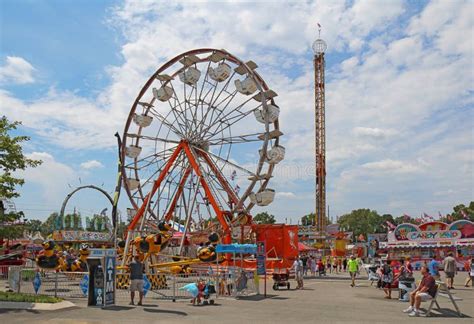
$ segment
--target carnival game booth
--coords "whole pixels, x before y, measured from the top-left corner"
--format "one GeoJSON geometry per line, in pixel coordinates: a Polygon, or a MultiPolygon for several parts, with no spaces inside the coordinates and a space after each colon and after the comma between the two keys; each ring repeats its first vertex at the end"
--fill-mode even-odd
{"type": "Polygon", "coordinates": [[[387,238],[388,259],[395,260],[410,257],[415,268],[420,268],[423,263],[429,261],[433,255],[439,260],[447,256],[448,252],[453,252],[457,261],[458,269],[463,269],[463,262],[474,257],[474,223],[467,220],[459,220],[450,224],[436,221],[418,225],[406,223],[398,225],[393,232],[389,232],[387,238]]]}

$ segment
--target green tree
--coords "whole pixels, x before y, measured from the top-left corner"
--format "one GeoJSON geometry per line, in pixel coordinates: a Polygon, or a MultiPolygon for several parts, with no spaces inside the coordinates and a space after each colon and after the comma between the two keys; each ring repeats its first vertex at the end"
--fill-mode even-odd
{"type": "Polygon", "coordinates": [[[32,220],[28,220],[26,223],[26,230],[31,233],[41,232],[42,222],[41,220],[34,219],[32,220]]]}
{"type": "Polygon", "coordinates": [[[276,221],[274,215],[272,215],[266,212],[262,212],[257,214],[253,217],[253,221],[258,224],[274,224],[276,221]]]}
{"type": "Polygon", "coordinates": [[[365,209],[357,209],[348,214],[342,215],[339,219],[339,223],[342,229],[346,231],[352,231],[356,238],[362,233],[367,239],[367,234],[377,232],[379,229],[381,232],[383,219],[375,210],[365,209]]]}
{"type": "MultiPolygon", "coordinates": [[[[301,219],[301,225],[314,225],[316,220],[315,219],[315,214],[313,213],[309,213],[311,214],[304,215],[301,219]]],[[[326,218],[326,223],[327,225],[332,224],[332,222],[327,216],[326,218]]]]}
{"type": "MultiPolygon", "coordinates": [[[[0,120],[0,169],[2,173],[0,175],[0,197],[9,199],[17,197],[20,195],[16,190],[16,186],[20,186],[24,184],[24,179],[12,175],[12,172],[19,170],[24,170],[28,167],[35,167],[41,164],[43,162],[39,160],[28,159],[24,156],[21,143],[29,140],[30,138],[26,136],[12,136],[9,132],[16,130],[20,122],[9,122],[7,118],[4,115],[0,120]]],[[[2,210],[0,212],[3,212],[3,204],[0,203],[0,207],[2,210]]]]}
{"type": "Polygon", "coordinates": [[[454,221],[462,219],[468,219],[472,221],[474,221],[474,201],[471,201],[468,207],[463,204],[459,204],[453,207],[453,211],[450,216],[451,216],[449,220],[454,221]]]}
{"type": "Polygon", "coordinates": [[[22,237],[25,229],[25,224],[26,218],[25,220],[24,215],[21,211],[19,212],[12,212],[0,215],[0,241],[4,239],[9,240],[16,239],[22,237]]]}
{"type": "Polygon", "coordinates": [[[35,167],[42,163],[38,160],[29,159],[24,156],[21,144],[30,138],[26,136],[12,136],[11,132],[16,130],[20,122],[11,122],[4,116],[0,118],[0,210],[0,238],[14,239],[22,236],[25,229],[25,220],[23,212],[13,212],[5,213],[4,199],[9,199],[21,196],[16,189],[20,186],[24,184],[24,179],[13,176],[13,172],[20,170],[24,170],[28,167],[35,167]]]}
{"type": "Polygon", "coordinates": [[[53,233],[53,231],[58,230],[62,228],[62,223],[60,219],[58,212],[54,212],[42,223],[40,233],[41,231],[42,236],[46,238],[49,235],[53,233]]]}

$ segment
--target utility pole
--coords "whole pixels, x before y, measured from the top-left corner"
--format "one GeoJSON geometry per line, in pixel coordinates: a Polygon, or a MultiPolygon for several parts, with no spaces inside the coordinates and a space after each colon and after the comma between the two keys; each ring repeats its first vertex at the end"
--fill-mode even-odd
{"type": "Polygon", "coordinates": [[[327,48],[326,42],[320,38],[321,26],[318,22],[318,29],[319,35],[317,40],[313,43],[312,48],[314,52],[314,56],[313,61],[314,65],[315,85],[315,174],[316,178],[315,189],[315,220],[317,231],[321,233],[325,232],[326,226],[326,189],[325,142],[325,61],[324,54],[327,48]]]}

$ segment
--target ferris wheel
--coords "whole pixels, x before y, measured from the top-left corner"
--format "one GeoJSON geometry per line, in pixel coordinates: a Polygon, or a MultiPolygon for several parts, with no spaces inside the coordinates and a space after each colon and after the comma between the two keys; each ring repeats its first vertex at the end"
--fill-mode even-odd
{"type": "Polygon", "coordinates": [[[275,191],[268,187],[275,165],[284,159],[285,148],[278,144],[282,133],[279,129],[279,108],[275,102],[276,93],[268,87],[264,80],[255,70],[258,66],[252,61],[244,62],[226,51],[204,48],[182,53],[161,66],[149,79],[139,93],[131,109],[125,126],[121,151],[123,185],[135,210],[135,214],[129,226],[129,230],[148,232],[156,230],[158,223],[162,221],[179,223],[179,231],[195,232],[220,231],[225,243],[230,243],[232,227],[249,222],[252,206],[268,206],[274,199],[275,191]]]}

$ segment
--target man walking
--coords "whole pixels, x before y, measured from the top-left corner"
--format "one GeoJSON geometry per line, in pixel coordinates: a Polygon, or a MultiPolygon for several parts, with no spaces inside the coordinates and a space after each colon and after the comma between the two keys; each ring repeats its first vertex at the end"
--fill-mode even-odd
{"type": "Polygon", "coordinates": [[[430,274],[426,266],[423,266],[421,269],[422,279],[419,287],[410,293],[410,306],[406,309],[402,311],[405,313],[409,313],[409,316],[420,316],[420,305],[422,301],[426,301],[430,300],[435,297],[436,291],[436,285],[435,280],[430,274]]]}
{"type": "Polygon", "coordinates": [[[455,258],[453,256],[453,252],[449,252],[447,257],[443,260],[443,265],[446,277],[446,283],[448,287],[448,289],[454,289],[453,285],[454,281],[454,277],[457,271],[456,262],[455,258]]]}
{"type": "Polygon", "coordinates": [[[355,281],[356,275],[359,269],[359,265],[357,261],[353,255],[351,255],[347,265],[351,278],[351,287],[354,287],[355,285],[355,281]]]}
{"type": "Polygon", "coordinates": [[[293,264],[292,268],[294,269],[295,273],[295,278],[297,282],[297,286],[296,289],[303,289],[303,264],[299,256],[297,256],[293,264]]]}
{"type": "Polygon", "coordinates": [[[138,305],[141,306],[144,293],[144,279],[143,281],[144,265],[140,261],[139,255],[135,255],[134,260],[129,264],[130,272],[130,278],[131,282],[130,286],[131,296],[131,300],[130,305],[134,305],[134,300],[136,290],[139,292],[139,300],[138,305]]]}
{"type": "Polygon", "coordinates": [[[429,273],[435,280],[439,280],[440,279],[439,270],[439,265],[437,261],[436,262],[436,257],[433,253],[431,260],[428,265],[429,273]]]}

